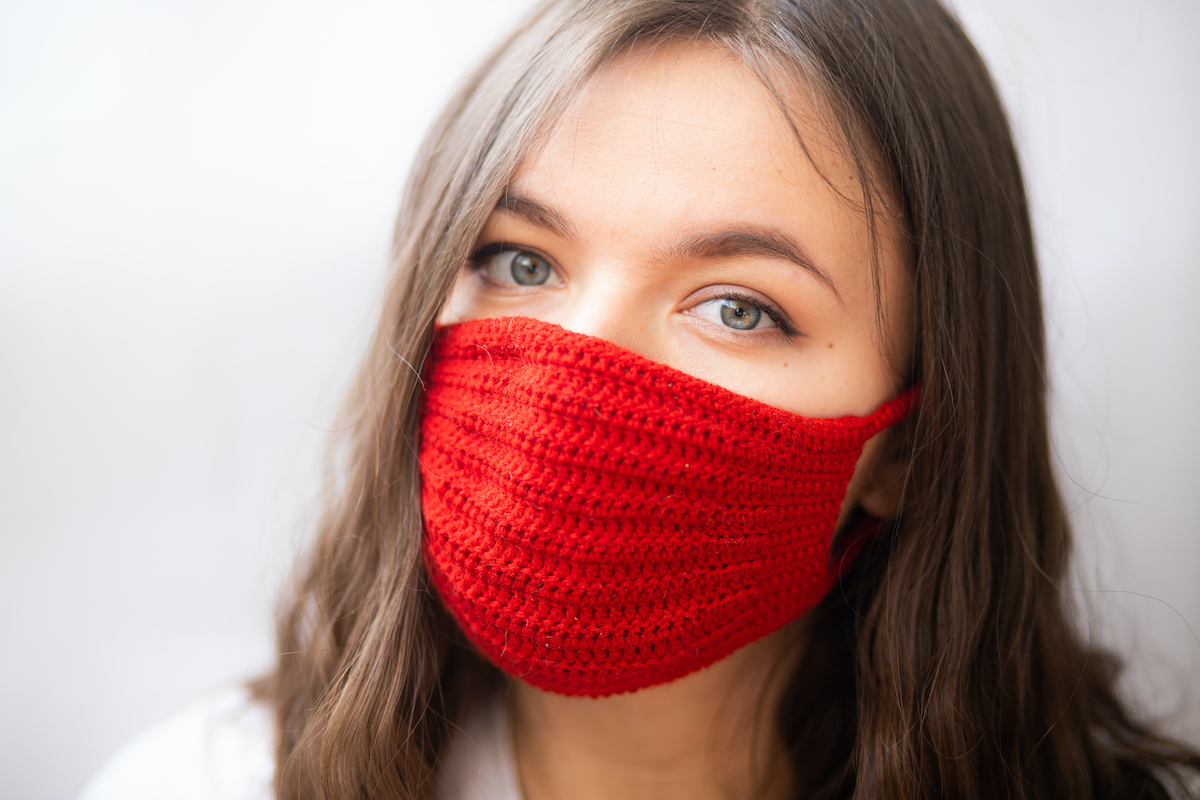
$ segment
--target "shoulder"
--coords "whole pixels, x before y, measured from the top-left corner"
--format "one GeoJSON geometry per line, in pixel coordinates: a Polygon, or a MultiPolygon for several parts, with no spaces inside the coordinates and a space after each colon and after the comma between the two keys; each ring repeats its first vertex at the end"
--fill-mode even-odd
{"type": "Polygon", "coordinates": [[[206,695],[180,713],[143,733],[123,748],[102,770],[85,790],[80,800],[234,800],[271,800],[274,765],[274,720],[270,707],[253,699],[246,688],[225,688],[206,695]]]}

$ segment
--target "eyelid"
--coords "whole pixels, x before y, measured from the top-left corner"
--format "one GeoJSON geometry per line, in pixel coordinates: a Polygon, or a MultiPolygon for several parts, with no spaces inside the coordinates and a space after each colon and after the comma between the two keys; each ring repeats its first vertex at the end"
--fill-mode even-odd
{"type": "Polygon", "coordinates": [[[565,281],[564,273],[550,257],[537,248],[505,241],[489,243],[476,248],[467,259],[466,268],[497,290],[525,292],[536,289],[551,288],[562,285],[565,281]],[[489,265],[489,261],[500,254],[512,254],[509,258],[515,258],[518,253],[528,253],[543,261],[550,267],[551,276],[543,283],[526,285],[519,282],[509,280],[493,272],[489,265]]]}
{"type": "Polygon", "coordinates": [[[776,304],[764,296],[750,292],[740,287],[726,286],[707,287],[712,291],[694,302],[688,307],[693,308],[703,303],[727,298],[746,302],[756,306],[774,322],[778,330],[790,338],[801,334],[784,311],[776,304]]]}
{"type": "Polygon", "coordinates": [[[489,243],[478,247],[468,256],[467,266],[473,269],[479,267],[482,260],[502,252],[511,251],[519,251],[532,253],[544,259],[561,277],[562,273],[554,259],[538,248],[505,241],[498,241],[489,243]]]}

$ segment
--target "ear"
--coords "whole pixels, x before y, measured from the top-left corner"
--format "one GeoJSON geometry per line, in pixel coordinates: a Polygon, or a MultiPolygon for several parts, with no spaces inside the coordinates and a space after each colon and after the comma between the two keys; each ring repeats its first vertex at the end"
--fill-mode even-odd
{"type": "Polygon", "coordinates": [[[905,478],[908,467],[908,449],[904,445],[908,438],[901,423],[886,431],[877,459],[866,476],[858,497],[858,503],[868,513],[880,519],[890,519],[898,515],[903,497],[905,478]]]}

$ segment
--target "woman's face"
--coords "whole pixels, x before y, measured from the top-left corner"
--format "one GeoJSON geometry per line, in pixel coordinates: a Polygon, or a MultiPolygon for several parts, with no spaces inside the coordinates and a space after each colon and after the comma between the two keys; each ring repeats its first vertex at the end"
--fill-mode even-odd
{"type": "MultiPolygon", "coordinates": [[[[911,340],[910,275],[898,229],[886,219],[881,227],[881,289],[887,328],[879,331],[871,266],[871,243],[853,164],[840,153],[841,141],[825,126],[826,110],[803,83],[788,99],[807,152],[757,75],[725,52],[709,45],[679,44],[632,52],[615,60],[590,80],[539,152],[519,170],[479,236],[471,262],[459,279],[440,321],[448,323],[495,316],[529,316],[611,341],[646,357],[770,405],[812,418],[867,414],[900,392],[911,340]]],[[[847,506],[860,492],[879,442],[870,442],[851,485],[847,506]]]]}

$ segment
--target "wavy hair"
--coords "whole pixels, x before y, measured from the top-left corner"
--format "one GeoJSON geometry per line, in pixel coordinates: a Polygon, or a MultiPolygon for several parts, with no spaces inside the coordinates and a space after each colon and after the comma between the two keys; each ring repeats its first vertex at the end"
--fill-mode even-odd
{"type": "Polygon", "coordinates": [[[1002,106],[983,62],[952,15],[935,0],[549,0],[534,10],[467,79],[432,128],[416,158],[398,218],[384,311],[347,409],[346,433],[338,443],[317,541],[284,602],[278,628],[279,665],[257,688],[275,705],[279,731],[275,785],[278,800],[416,800],[432,797],[438,760],[454,728],[499,676],[472,650],[430,589],[420,554],[422,532],[416,447],[423,363],[434,323],[476,237],[516,170],[539,145],[584,80],[615,55],[635,45],[685,36],[713,43],[755,68],[782,103],[779,75],[803,76],[827,104],[866,191],[863,209],[873,232],[879,212],[900,215],[914,257],[915,377],[922,385],[922,405],[902,436],[907,469],[904,508],[803,626],[804,645],[777,714],[797,798],[1136,798],[1188,792],[1180,775],[1200,769],[1200,756],[1134,722],[1114,694],[1115,661],[1084,643],[1066,607],[1064,584],[1071,537],[1051,466],[1046,399],[1045,347],[1038,271],[1021,170],[1002,106]]]}

